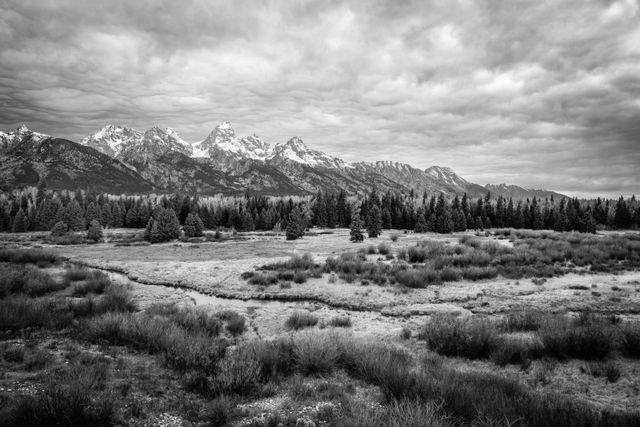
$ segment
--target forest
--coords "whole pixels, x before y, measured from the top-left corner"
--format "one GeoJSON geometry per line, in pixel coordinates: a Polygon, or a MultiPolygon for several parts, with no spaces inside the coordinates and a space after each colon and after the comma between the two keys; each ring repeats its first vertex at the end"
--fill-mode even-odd
{"type": "Polygon", "coordinates": [[[162,210],[172,210],[180,224],[184,225],[190,215],[207,229],[233,229],[239,231],[270,230],[283,230],[294,224],[303,229],[313,226],[323,228],[350,227],[353,217],[358,216],[366,230],[394,229],[444,233],[502,227],[595,233],[599,229],[634,229],[640,227],[640,204],[634,196],[630,198],[585,200],[576,198],[517,200],[494,197],[488,192],[483,198],[473,199],[466,196],[447,198],[443,194],[387,193],[379,194],[375,191],[365,195],[348,195],[344,192],[334,193],[319,192],[315,196],[299,197],[271,197],[247,194],[240,197],[201,197],[197,195],[168,194],[162,195],[119,195],[99,194],[88,191],[50,191],[42,183],[37,186],[0,194],[0,232],[48,231],[61,222],[71,231],[86,230],[94,220],[105,228],[150,228],[150,220],[162,210]]]}

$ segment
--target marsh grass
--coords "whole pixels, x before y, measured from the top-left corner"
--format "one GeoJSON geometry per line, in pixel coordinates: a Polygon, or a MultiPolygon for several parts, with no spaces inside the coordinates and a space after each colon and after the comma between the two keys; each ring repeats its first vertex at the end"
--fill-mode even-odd
{"type": "Polygon", "coordinates": [[[10,295],[19,294],[23,294],[34,297],[41,296],[46,294],[64,289],[67,284],[55,281],[50,275],[31,265],[23,265],[8,264],[4,265],[0,265],[0,298],[4,298],[10,295]]]}
{"type": "Polygon", "coordinates": [[[311,313],[307,311],[298,310],[300,311],[296,311],[289,316],[285,322],[285,327],[290,330],[299,330],[305,328],[312,327],[318,324],[319,318],[311,313]]]}

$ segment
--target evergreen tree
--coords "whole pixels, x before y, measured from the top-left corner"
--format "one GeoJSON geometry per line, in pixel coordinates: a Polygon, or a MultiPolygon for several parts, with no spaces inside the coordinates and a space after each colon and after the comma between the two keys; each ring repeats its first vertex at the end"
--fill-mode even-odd
{"type": "Polygon", "coordinates": [[[13,226],[13,232],[24,232],[28,231],[29,227],[29,223],[28,218],[24,211],[21,207],[17,213],[14,219],[13,226]]]}
{"type": "Polygon", "coordinates": [[[51,235],[55,237],[57,237],[64,236],[68,231],[68,225],[65,223],[61,221],[55,223],[51,230],[51,235]]]}
{"type": "Polygon", "coordinates": [[[286,240],[295,240],[304,236],[305,231],[306,227],[306,222],[304,216],[302,212],[299,207],[294,207],[291,211],[287,217],[286,236],[286,240]]]}
{"type": "Polygon", "coordinates": [[[186,218],[184,227],[183,227],[186,237],[199,237],[203,235],[204,226],[202,221],[198,214],[193,213],[189,213],[186,218]]]}
{"type": "Polygon", "coordinates": [[[90,224],[87,233],[87,238],[94,241],[95,242],[99,241],[103,236],[102,227],[99,221],[95,219],[93,219],[90,224]]]}
{"type": "Polygon", "coordinates": [[[157,216],[150,225],[149,235],[151,243],[164,242],[176,239],[180,236],[180,225],[174,210],[170,208],[164,208],[159,211],[157,216]]]}
{"type": "Polygon", "coordinates": [[[377,238],[381,234],[382,224],[382,218],[381,211],[378,205],[373,205],[370,209],[368,215],[367,228],[368,238],[377,238]]]}
{"type": "Polygon", "coordinates": [[[120,228],[123,227],[123,218],[121,206],[116,201],[111,207],[111,223],[112,227],[116,228],[120,228]]]}
{"type": "Polygon", "coordinates": [[[354,211],[351,218],[350,231],[350,241],[356,243],[364,241],[364,235],[362,230],[363,228],[363,223],[359,211],[354,211]]]}
{"type": "Polygon", "coordinates": [[[102,213],[100,209],[99,205],[91,201],[87,207],[85,215],[85,224],[87,224],[87,226],[90,226],[91,222],[95,220],[99,222],[101,221],[102,217],[102,213]]]}
{"type": "Polygon", "coordinates": [[[424,214],[420,213],[418,216],[417,221],[414,227],[414,232],[419,233],[425,233],[429,231],[426,219],[425,218],[424,214]]]}
{"type": "Polygon", "coordinates": [[[630,228],[631,222],[631,214],[627,205],[627,204],[621,195],[615,207],[614,224],[615,228],[620,229],[626,229],[630,228]]]}
{"type": "Polygon", "coordinates": [[[69,202],[66,207],[64,211],[63,217],[63,221],[68,225],[70,231],[79,231],[84,229],[84,224],[82,212],[82,209],[78,201],[74,199],[69,202]]]}
{"type": "Polygon", "coordinates": [[[241,220],[239,230],[244,231],[251,231],[255,230],[255,226],[253,218],[250,212],[249,213],[246,209],[244,210],[243,210],[240,216],[241,220]]]}

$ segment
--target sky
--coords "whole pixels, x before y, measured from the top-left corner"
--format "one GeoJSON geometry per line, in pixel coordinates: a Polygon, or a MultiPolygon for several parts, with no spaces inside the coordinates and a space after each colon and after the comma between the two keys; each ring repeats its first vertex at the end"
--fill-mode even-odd
{"type": "Polygon", "coordinates": [[[479,184],[502,183],[553,190],[576,196],[609,196],[640,194],[640,0],[508,0],[417,0],[289,1],[1,0],[0,5],[0,129],[9,130],[23,123],[33,130],[77,141],[107,124],[124,125],[143,130],[155,125],[175,128],[187,142],[201,141],[218,123],[229,120],[240,137],[255,133],[273,144],[299,135],[308,146],[351,161],[392,160],[423,168],[434,165],[449,166],[465,179],[479,184]]]}

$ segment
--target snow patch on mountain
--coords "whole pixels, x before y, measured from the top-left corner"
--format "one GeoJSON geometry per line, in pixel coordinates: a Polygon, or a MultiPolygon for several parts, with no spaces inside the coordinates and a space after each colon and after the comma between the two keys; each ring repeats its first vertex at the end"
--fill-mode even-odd
{"type": "Polygon", "coordinates": [[[135,144],[140,142],[143,136],[143,134],[131,128],[111,125],[107,125],[96,133],[81,140],[81,144],[86,145],[113,157],[118,156],[124,147],[131,144],[135,144]]]}
{"type": "Polygon", "coordinates": [[[336,168],[340,169],[351,166],[339,158],[333,157],[319,151],[307,148],[302,139],[296,136],[292,138],[284,144],[276,144],[268,159],[269,161],[287,160],[313,167],[320,167],[336,168]]]}
{"type": "Polygon", "coordinates": [[[237,159],[242,159],[265,160],[269,151],[269,145],[259,137],[254,135],[240,139],[237,137],[234,130],[229,122],[224,122],[219,125],[201,142],[194,144],[194,157],[210,157],[215,158],[221,155],[233,157],[237,159]]]}
{"type": "Polygon", "coordinates": [[[0,131],[0,150],[5,151],[22,141],[25,137],[29,137],[33,140],[37,142],[41,140],[50,136],[42,133],[34,132],[28,129],[25,124],[21,124],[15,131],[3,132],[5,131],[0,131]]]}
{"type": "Polygon", "coordinates": [[[468,184],[468,182],[455,173],[450,167],[433,166],[425,169],[425,173],[435,179],[450,185],[457,186],[464,186],[468,184]]]}

